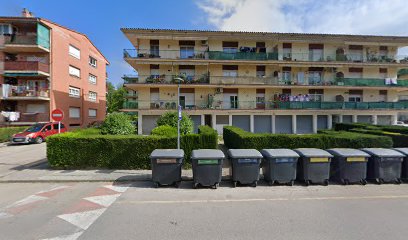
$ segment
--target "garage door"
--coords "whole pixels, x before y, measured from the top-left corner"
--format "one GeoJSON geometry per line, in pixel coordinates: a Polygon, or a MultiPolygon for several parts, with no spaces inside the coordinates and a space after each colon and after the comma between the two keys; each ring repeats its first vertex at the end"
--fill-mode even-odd
{"type": "Polygon", "coordinates": [[[238,127],[246,131],[250,131],[250,116],[248,115],[233,115],[232,118],[232,125],[236,127],[238,127]]]}
{"type": "Polygon", "coordinates": [[[292,130],[292,116],[290,115],[279,115],[275,117],[276,121],[275,128],[275,132],[278,133],[293,133],[292,130]]]}
{"type": "Polygon", "coordinates": [[[142,133],[146,135],[151,134],[152,129],[156,127],[156,122],[159,117],[160,116],[152,115],[143,115],[142,118],[142,133]]]}
{"type": "Polygon", "coordinates": [[[267,115],[255,115],[254,118],[254,132],[257,133],[271,133],[272,131],[272,120],[271,116],[267,115]]]}
{"type": "Polygon", "coordinates": [[[313,133],[313,116],[311,115],[297,115],[296,120],[296,133],[299,134],[304,134],[313,133]]]}
{"type": "Polygon", "coordinates": [[[328,119],[328,116],[324,115],[318,115],[317,118],[317,126],[318,130],[321,129],[327,129],[328,127],[327,123],[328,119]]]}

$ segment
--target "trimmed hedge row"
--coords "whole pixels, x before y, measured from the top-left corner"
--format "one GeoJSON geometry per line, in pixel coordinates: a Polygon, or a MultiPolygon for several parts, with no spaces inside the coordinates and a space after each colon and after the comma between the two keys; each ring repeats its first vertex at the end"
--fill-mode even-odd
{"type": "MultiPolygon", "coordinates": [[[[86,129],[86,130],[71,132],[52,136],[47,139],[47,156],[49,164],[54,168],[67,169],[107,168],[112,169],[150,169],[150,160],[149,156],[154,149],[168,149],[177,147],[177,137],[149,136],[127,135],[101,135],[97,129],[86,129]]],[[[181,137],[181,147],[185,152],[185,159],[188,167],[189,166],[191,153],[193,149],[217,148],[217,132],[209,127],[200,125],[199,134],[189,134],[181,137]]]]}
{"type": "Polygon", "coordinates": [[[356,128],[360,129],[379,130],[396,133],[404,134],[408,134],[408,127],[399,126],[383,125],[376,125],[361,123],[336,123],[334,129],[337,131],[348,131],[356,128]]]}
{"type": "Polygon", "coordinates": [[[237,148],[250,149],[254,148],[259,150],[267,148],[287,148],[291,149],[298,148],[318,148],[322,149],[335,148],[353,148],[376,147],[383,147],[387,148],[392,147],[392,141],[390,137],[372,135],[340,131],[339,132],[327,130],[321,131],[317,134],[307,134],[303,135],[287,134],[258,134],[250,133],[236,127],[226,126],[228,127],[224,127],[223,136],[226,147],[232,149],[237,148]]]}
{"type": "Polygon", "coordinates": [[[351,132],[367,134],[390,137],[392,139],[393,143],[393,147],[408,147],[408,135],[399,133],[391,132],[387,132],[380,130],[375,130],[365,129],[355,128],[348,130],[351,132]]]}
{"type": "Polygon", "coordinates": [[[28,127],[6,127],[4,128],[0,128],[0,142],[6,142],[10,140],[11,136],[17,133],[24,131],[28,127]]]}

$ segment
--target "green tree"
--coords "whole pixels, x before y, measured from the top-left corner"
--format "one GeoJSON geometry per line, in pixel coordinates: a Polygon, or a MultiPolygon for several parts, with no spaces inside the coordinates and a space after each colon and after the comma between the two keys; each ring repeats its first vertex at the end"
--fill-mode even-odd
{"type": "Polygon", "coordinates": [[[136,130],[135,126],[133,125],[131,120],[129,116],[123,113],[110,113],[106,118],[104,122],[101,127],[101,133],[105,135],[107,134],[114,135],[125,135],[134,134],[136,130]]]}
{"type": "MultiPolygon", "coordinates": [[[[157,121],[157,126],[161,126],[166,125],[177,128],[178,114],[177,112],[171,111],[172,112],[167,112],[160,116],[158,120],[157,121]]],[[[182,112],[182,119],[180,122],[180,134],[183,135],[188,134],[193,132],[193,122],[191,118],[186,114],[182,112]]]]}
{"type": "Polygon", "coordinates": [[[120,110],[123,106],[124,101],[125,103],[127,91],[126,90],[123,86],[118,86],[120,87],[115,88],[112,83],[108,82],[107,105],[107,112],[110,113],[116,112],[120,110]]]}

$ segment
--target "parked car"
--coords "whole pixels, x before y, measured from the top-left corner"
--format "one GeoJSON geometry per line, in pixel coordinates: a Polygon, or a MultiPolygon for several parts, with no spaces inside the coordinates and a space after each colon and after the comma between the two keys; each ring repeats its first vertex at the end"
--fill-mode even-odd
{"type": "MultiPolygon", "coordinates": [[[[39,144],[43,142],[49,136],[56,134],[58,134],[58,122],[51,122],[49,123],[37,123],[28,128],[23,132],[12,135],[11,142],[13,144],[35,143],[39,144]]],[[[61,123],[61,127],[60,132],[62,133],[68,131],[63,123],[61,123]]]]}
{"type": "Polygon", "coordinates": [[[408,124],[403,122],[404,121],[397,121],[397,123],[393,125],[396,126],[401,126],[408,127],[408,124]]]}

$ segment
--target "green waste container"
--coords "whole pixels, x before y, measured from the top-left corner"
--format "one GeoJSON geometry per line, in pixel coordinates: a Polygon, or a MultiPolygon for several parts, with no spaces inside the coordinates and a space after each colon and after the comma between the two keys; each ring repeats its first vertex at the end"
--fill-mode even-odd
{"type": "Polygon", "coordinates": [[[222,167],[223,161],[225,157],[224,153],[220,150],[210,149],[202,149],[198,150],[193,150],[191,156],[193,172],[193,187],[196,188],[200,185],[201,186],[210,186],[216,189],[221,181],[222,175],[222,167]]]}
{"type": "Polygon", "coordinates": [[[260,174],[260,167],[261,161],[263,157],[261,153],[254,149],[231,149],[227,151],[231,162],[232,172],[232,176],[234,187],[236,187],[237,183],[244,184],[250,184],[254,187],[256,187],[259,180],[260,174]]]}
{"type": "Polygon", "coordinates": [[[152,180],[156,188],[157,186],[164,185],[174,185],[179,188],[181,181],[181,174],[182,166],[184,158],[184,151],[180,149],[157,149],[152,152],[150,156],[151,162],[152,176],[152,180]]]}

